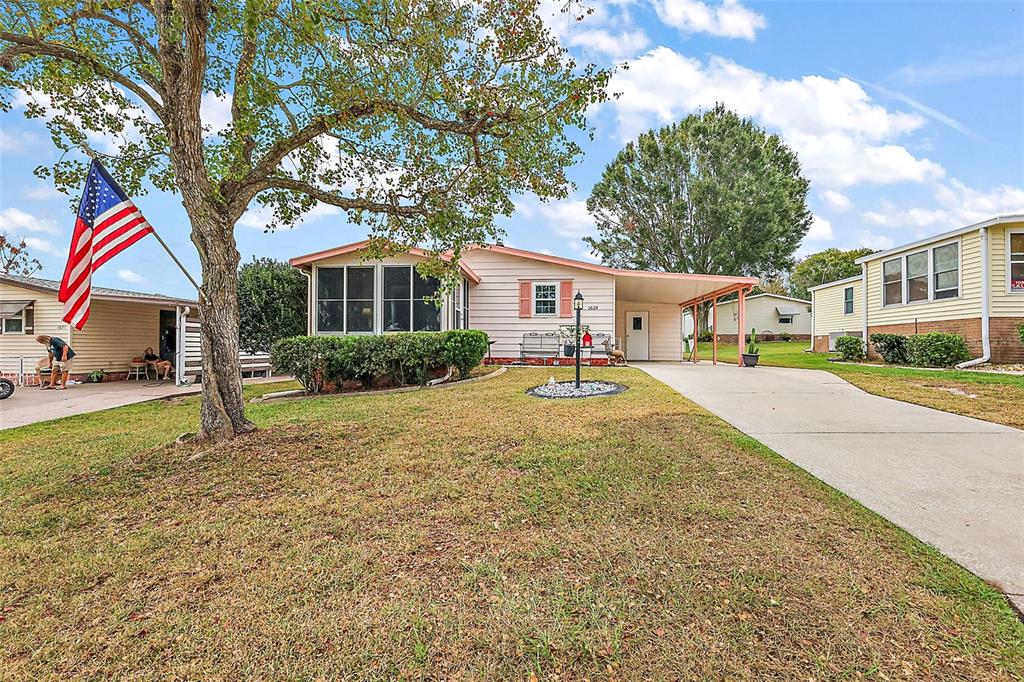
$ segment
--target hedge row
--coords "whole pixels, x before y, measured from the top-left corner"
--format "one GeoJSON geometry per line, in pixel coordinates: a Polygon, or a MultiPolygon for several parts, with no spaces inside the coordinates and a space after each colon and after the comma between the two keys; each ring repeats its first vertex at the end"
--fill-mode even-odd
{"type": "Polygon", "coordinates": [[[478,365],[486,354],[489,340],[486,333],[476,330],[454,330],[445,332],[414,332],[379,335],[339,336],[299,336],[278,340],[271,349],[271,361],[275,370],[293,375],[309,393],[320,393],[328,384],[339,388],[346,381],[358,380],[368,387],[381,380],[387,380],[396,385],[425,384],[433,370],[453,367],[458,370],[460,378],[467,378],[471,370],[478,365]]]}
{"type": "Polygon", "coordinates": [[[906,336],[891,334],[871,334],[870,340],[875,349],[886,363],[893,364],[926,367],[952,367],[971,358],[963,337],[958,335],[938,332],[906,336]]]}

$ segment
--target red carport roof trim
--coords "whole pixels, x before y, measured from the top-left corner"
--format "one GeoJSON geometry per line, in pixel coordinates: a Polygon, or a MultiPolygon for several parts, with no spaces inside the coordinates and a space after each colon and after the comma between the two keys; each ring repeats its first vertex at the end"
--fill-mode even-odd
{"type": "MultiPolygon", "coordinates": [[[[296,267],[309,264],[317,261],[358,251],[365,249],[371,241],[367,239],[361,241],[312,253],[295,257],[289,260],[289,264],[296,267]]],[[[480,277],[467,264],[460,262],[459,266],[460,270],[465,276],[476,284],[480,283],[480,277]]],[[[412,247],[406,250],[409,254],[426,258],[430,255],[423,249],[412,247]]],[[[442,254],[441,258],[445,260],[451,260],[450,254],[442,254]]]]}

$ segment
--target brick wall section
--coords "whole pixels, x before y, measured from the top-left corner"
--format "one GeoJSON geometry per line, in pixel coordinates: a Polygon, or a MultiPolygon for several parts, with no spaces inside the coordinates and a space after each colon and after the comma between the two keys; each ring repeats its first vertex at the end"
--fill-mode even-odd
{"type": "Polygon", "coordinates": [[[1019,325],[1024,324],[1024,317],[1011,318],[1001,317],[990,318],[990,343],[993,363],[1024,363],[1024,345],[1021,344],[1017,329],[1019,325]]]}
{"type": "MultiPolygon", "coordinates": [[[[962,335],[973,358],[982,356],[981,321],[980,317],[954,320],[919,322],[915,329],[914,323],[870,326],[869,335],[876,333],[891,333],[909,336],[915,333],[942,332],[962,335]]],[[[1024,362],[1024,347],[1020,343],[1016,327],[1023,322],[1024,318],[1011,318],[995,317],[990,319],[990,343],[993,363],[1015,363],[1024,362]]],[[[869,343],[869,359],[881,359],[869,343]]]]}
{"type": "MultiPolygon", "coordinates": [[[[528,357],[522,360],[518,357],[493,357],[484,359],[483,364],[488,365],[502,365],[523,364],[531,366],[575,366],[575,359],[563,357],[556,358],[546,357],[528,357]]],[[[604,357],[591,359],[587,357],[581,357],[581,365],[586,366],[608,366],[608,359],[604,357]]]]}

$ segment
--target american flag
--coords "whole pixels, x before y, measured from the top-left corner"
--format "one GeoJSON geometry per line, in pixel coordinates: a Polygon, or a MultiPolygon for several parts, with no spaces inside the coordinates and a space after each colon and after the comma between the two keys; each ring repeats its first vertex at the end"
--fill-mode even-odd
{"type": "Polygon", "coordinates": [[[69,257],[59,290],[59,300],[64,303],[63,319],[80,331],[88,319],[90,311],[92,273],[114,256],[149,234],[153,229],[128,197],[99,162],[94,159],[91,164],[82,196],[72,239],[69,257]]]}

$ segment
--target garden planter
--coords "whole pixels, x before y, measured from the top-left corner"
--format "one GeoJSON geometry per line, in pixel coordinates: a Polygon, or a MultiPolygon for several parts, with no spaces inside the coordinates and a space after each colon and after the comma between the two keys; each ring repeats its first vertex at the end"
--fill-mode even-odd
{"type": "Polygon", "coordinates": [[[756,367],[758,363],[759,358],[759,354],[753,354],[743,353],[742,356],[743,365],[746,367],[756,367]]]}
{"type": "Polygon", "coordinates": [[[565,344],[563,349],[565,357],[575,357],[576,348],[574,344],[569,344],[565,344]]]}

